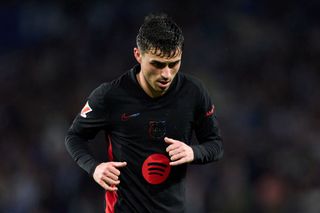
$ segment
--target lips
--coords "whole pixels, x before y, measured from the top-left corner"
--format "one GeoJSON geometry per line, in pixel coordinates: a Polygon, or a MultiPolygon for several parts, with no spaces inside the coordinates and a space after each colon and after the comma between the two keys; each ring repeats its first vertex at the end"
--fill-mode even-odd
{"type": "Polygon", "coordinates": [[[158,84],[160,88],[166,88],[170,85],[170,81],[157,81],[158,84]]]}

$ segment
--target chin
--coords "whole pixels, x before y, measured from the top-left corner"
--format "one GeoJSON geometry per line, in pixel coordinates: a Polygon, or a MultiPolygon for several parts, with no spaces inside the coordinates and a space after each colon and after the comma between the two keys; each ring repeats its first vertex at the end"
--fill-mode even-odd
{"type": "Polygon", "coordinates": [[[167,91],[167,89],[163,89],[165,90],[162,90],[158,92],[160,95],[164,95],[167,91]]]}

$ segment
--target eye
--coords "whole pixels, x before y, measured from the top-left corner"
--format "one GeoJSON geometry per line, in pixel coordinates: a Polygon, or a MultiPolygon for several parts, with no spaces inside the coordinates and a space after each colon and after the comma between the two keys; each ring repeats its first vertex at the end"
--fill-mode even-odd
{"type": "Polygon", "coordinates": [[[157,61],[154,61],[150,63],[152,64],[152,65],[157,68],[162,69],[166,66],[166,63],[162,63],[157,61]]]}
{"type": "Polygon", "coordinates": [[[176,61],[168,64],[169,68],[172,68],[176,66],[179,62],[180,61],[176,61]]]}

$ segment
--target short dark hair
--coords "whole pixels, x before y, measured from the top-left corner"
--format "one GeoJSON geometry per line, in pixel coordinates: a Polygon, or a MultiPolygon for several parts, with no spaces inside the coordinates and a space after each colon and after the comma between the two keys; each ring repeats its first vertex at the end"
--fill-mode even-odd
{"type": "Polygon", "coordinates": [[[140,28],[136,40],[138,48],[142,51],[142,53],[152,50],[154,54],[161,56],[172,57],[176,55],[180,51],[182,51],[184,43],[184,39],[182,31],[178,25],[169,17],[165,14],[151,14],[146,16],[144,22],[140,28]]]}

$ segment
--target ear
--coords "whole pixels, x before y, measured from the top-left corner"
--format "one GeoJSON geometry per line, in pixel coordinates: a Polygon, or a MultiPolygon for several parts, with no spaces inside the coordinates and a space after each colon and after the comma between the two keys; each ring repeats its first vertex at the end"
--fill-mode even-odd
{"type": "Polygon", "coordinates": [[[134,52],[134,56],[138,63],[141,64],[141,60],[142,56],[141,51],[140,52],[139,48],[135,47],[133,50],[134,52]]]}

